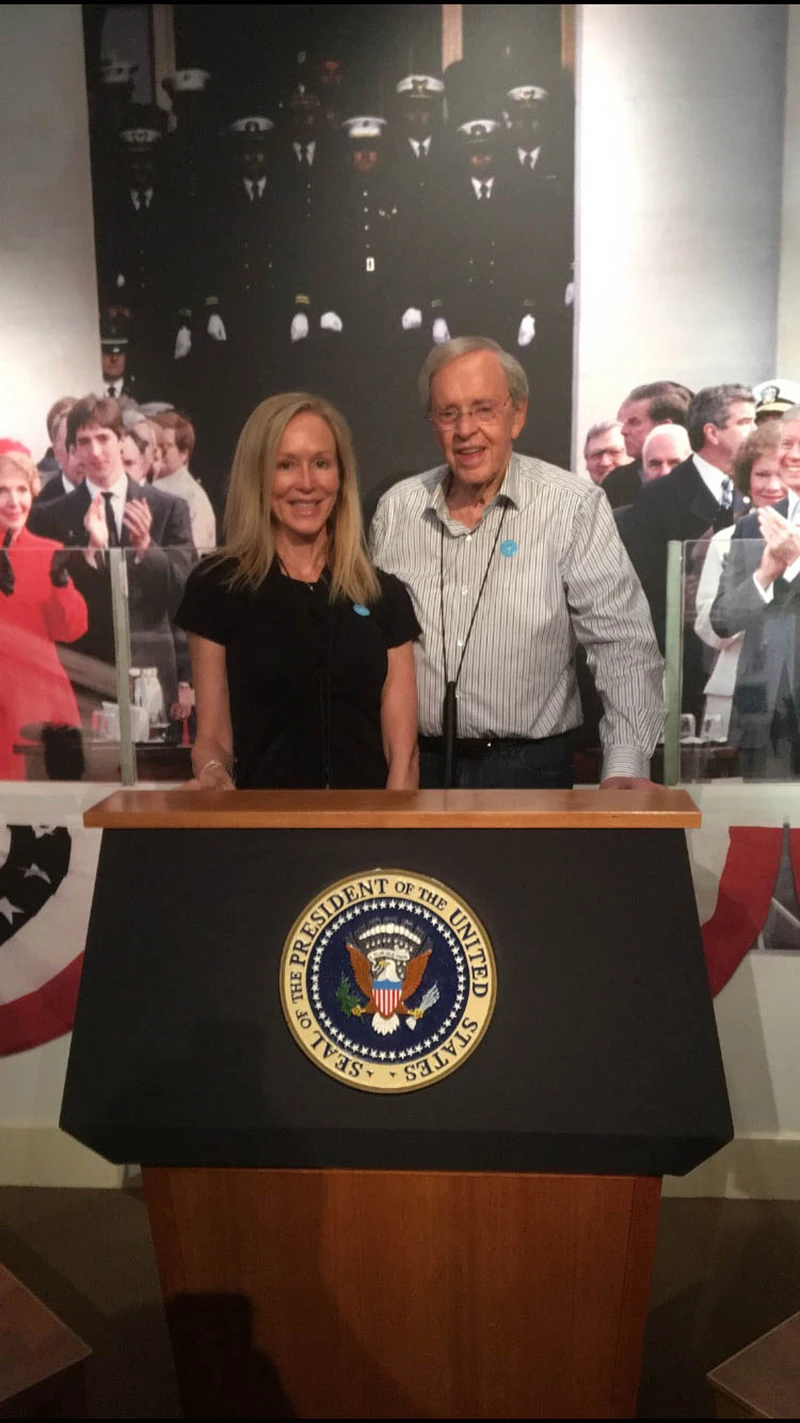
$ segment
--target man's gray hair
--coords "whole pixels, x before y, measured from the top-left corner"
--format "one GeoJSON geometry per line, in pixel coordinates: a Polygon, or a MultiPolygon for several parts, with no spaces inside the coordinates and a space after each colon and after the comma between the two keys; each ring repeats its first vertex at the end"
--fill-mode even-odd
{"type": "Polygon", "coordinates": [[[781,416],[781,423],[792,421],[800,420],[800,405],[794,405],[783,412],[781,416]]]}
{"type": "Polygon", "coordinates": [[[463,356],[480,351],[487,351],[496,356],[506,376],[509,392],[513,405],[518,409],[528,397],[528,381],[524,369],[514,356],[504,350],[497,342],[485,337],[462,336],[435,345],[424,362],[419,377],[419,391],[425,411],[430,411],[431,405],[430,391],[434,376],[446,365],[463,356]]]}
{"type": "Polygon", "coordinates": [[[703,449],[705,442],[705,424],[712,424],[721,429],[727,427],[731,404],[738,402],[755,403],[752,389],[740,384],[726,384],[701,389],[693,398],[689,406],[687,424],[691,449],[698,454],[703,449]]]}
{"type": "Polygon", "coordinates": [[[584,456],[586,452],[590,441],[598,438],[613,430],[621,430],[622,426],[620,421],[613,419],[598,422],[592,425],[587,431],[584,443],[584,456]]]}

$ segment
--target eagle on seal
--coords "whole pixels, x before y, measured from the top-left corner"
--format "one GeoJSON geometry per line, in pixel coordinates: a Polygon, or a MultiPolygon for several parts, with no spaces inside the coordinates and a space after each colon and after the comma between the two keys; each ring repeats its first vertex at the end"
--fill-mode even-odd
{"type": "Polygon", "coordinates": [[[351,1009],[354,1016],[372,1016],[372,1028],[381,1036],[392,1034],[399,1026],[400,1015],[419,1020],[426,1008],[408,1008],[406,1000],[413,996],[421,985],[432,951],[432,946],[424,947],[425,941],[412,925],[377,921],[346,940],[346,946],[357,985],[367,1002],[351,1009]]]}

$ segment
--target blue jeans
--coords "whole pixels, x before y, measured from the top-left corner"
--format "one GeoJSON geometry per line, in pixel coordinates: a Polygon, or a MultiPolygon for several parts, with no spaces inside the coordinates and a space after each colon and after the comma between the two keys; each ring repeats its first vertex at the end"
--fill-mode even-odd
{"type": "MultiPolygon", "coordinates": [[[[455,786],[460,789],[571,789],[573,785],[572,732],[535,741],[509,742],[491,748],[477,756],[456,756],[455,786]]],[[[420,785],[421,789],[440,788],[444,785],[444,752],[420,749],[420,785]]]]}

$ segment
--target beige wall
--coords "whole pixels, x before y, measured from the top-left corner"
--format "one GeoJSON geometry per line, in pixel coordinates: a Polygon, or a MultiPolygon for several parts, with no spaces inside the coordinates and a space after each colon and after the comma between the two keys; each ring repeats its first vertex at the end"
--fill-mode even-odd
{"type": "Polygon", "coordinates": [[[777,360],[775,373],[800,382],[800,4],[788,5],[787,64],[787,83],[783,162],[783,184],[777,360]]]}
{"type": "Polygon", "coordinates": [[[98,385],[100,367],[82,31],[80,5],[0,5],[0,52],[4,69],[0,89],[0,435],[21,438],[39,459],[48,444],[43,417],[53,400],[64,394],[82,394],[98,385]]]}
{"type": "MultiPolygon", "coordinates": [[[[727,381],[755,382],[775,375],[781,206],[786,12],[784,5],[592,5],[578,6],[578,326],[574,436],[576,452],[590,423],[616,413],[621,398],[634,384],[670,377],[695,388],[727,381]]],[[[800,134],[794,129],[797,205],[800,213],[800,134]]],[[[796,263],[792,281],[800,285],[796,263]]]]}

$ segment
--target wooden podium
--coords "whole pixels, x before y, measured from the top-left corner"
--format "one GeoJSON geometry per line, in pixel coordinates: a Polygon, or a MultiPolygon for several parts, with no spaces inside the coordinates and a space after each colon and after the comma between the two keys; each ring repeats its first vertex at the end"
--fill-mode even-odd
{"type": "Polygon", "coordinates": [[[336,1418],[634,1417],[662,1173],[685,1173],[730,1139],[731,1125],[683,832],[700,818],[683,791],[645,792],[198,793],[121,791],[86,815],[104,833],[61,1121],[67,1132],[113,1161],[141,1161],[185,1416],[336,1418]],[[471,906],[493,947],[497,976],[495,1013],[464,1064],[419,1091],[356,1091],[299,1048],[284,1019],[278,978],[285,941],[304,909],[332,885],[384,867],[441,882],[471,906]]]}

